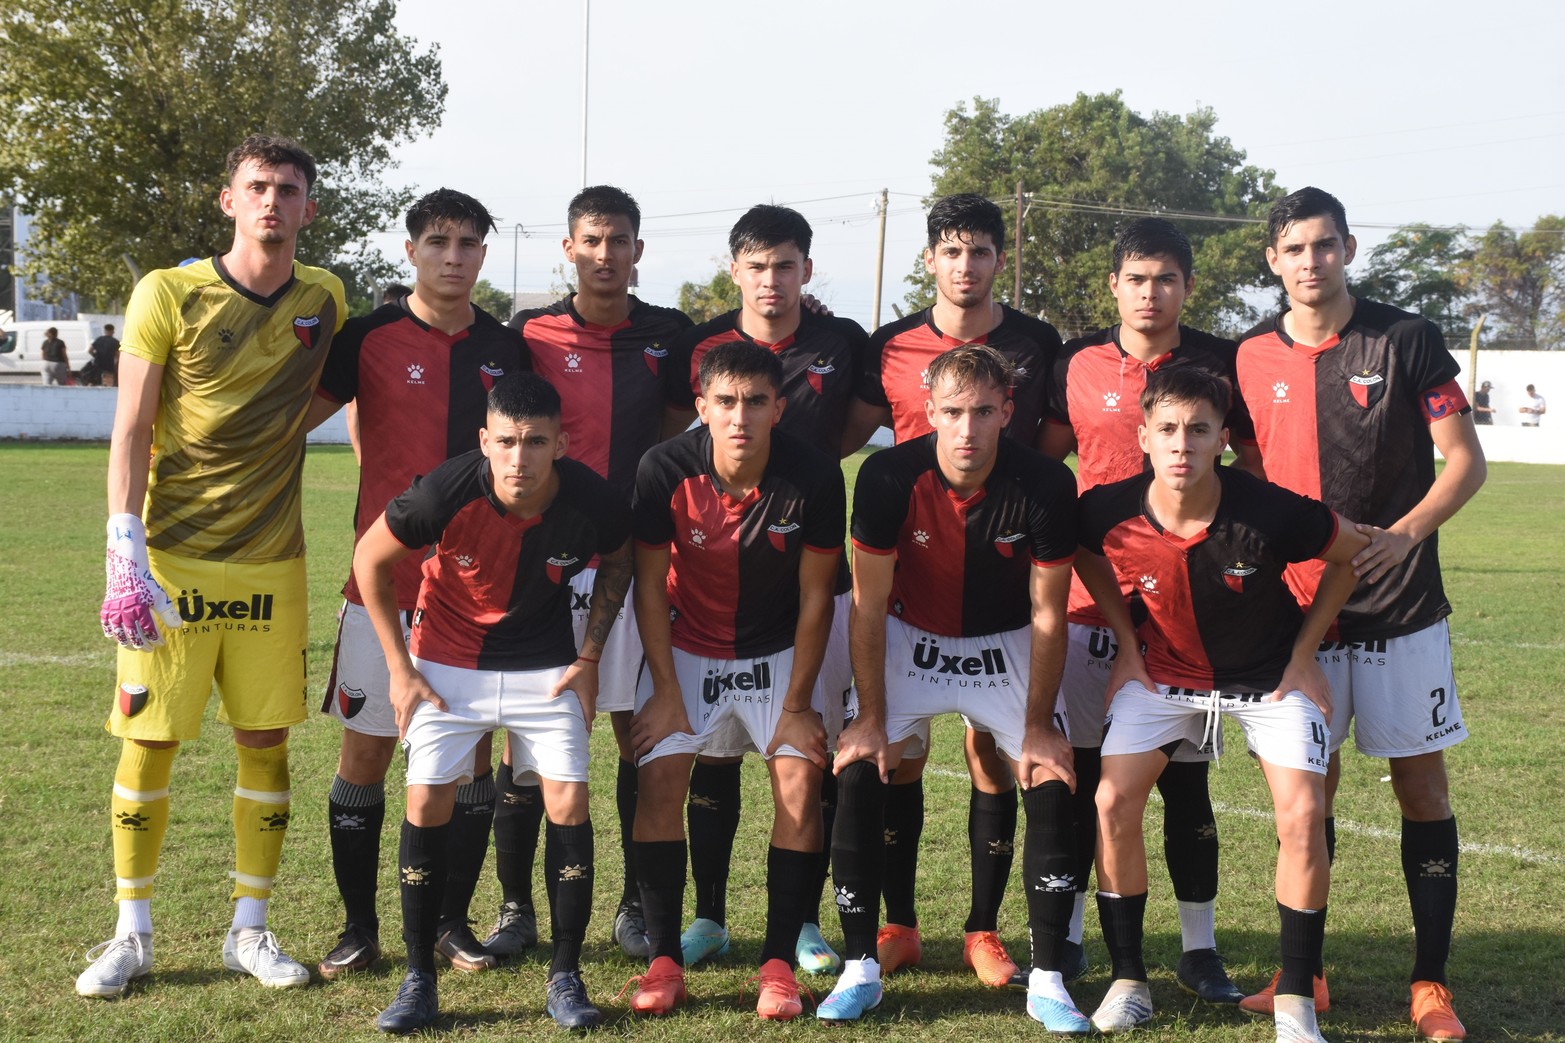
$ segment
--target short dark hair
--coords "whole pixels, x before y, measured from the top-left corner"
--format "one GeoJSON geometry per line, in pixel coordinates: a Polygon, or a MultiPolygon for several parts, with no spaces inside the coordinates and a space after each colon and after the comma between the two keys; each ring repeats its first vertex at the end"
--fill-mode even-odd
{"type": "Polygon", "coordinates": [[[1185,361],[1175,361],[1158,367],[1150,372],[1139,400],[1143,415],[1149,414],[1159,405],[1165,403],[1207,403],[1213,406],[1220,417],[1226,418],[1232,395],[1231,385],[1225,377],[1201,365],[1185,361]]]}
{"type": "Polygon", "coordinates": [[[810,224],[798,211],[780,205],[762,204],[753,207],[741,217],[731,230],[728,242],[731,255],[736,258],[743,252],[767,250],[791,243],[798,247],[805,259],[809,257],[813,234],[810,224]]]}
{"type": "Polygon", "coordinates": [[[642,217],[640,207],[630,194],[619,188],[607,185],[598,185],[584,188],[572,198],[568,207],[568,234],[573,235],[578,222],[586,218],[596,218],[600,219],[617,216],[627,217],[631,225],[633,236],[638,237],[642,217]]]}
{"type": "Polygon", "coordinates": [[[111,334],[115,328],[113,324],[105,324],[103,328],[104,328],[105,332],[111,334]]]}
{"type": "Polygon", "coordinates": [[[698,375],[703,397],[712,382],[722,378],[733,379],[762,378],[770,382],[775,393],[780,393],[783,382],[783,370],[781,362],[773,352],[749,341],[738,340],[720,344],[704,354],[699,365],[698,375]]]}
{"type": "Polygon", "coordinates": [[[470,225],[481,239],[492,231],[497,231],[497,226],[490,212],[474,197],[458,191],[443,187],[426,194],[414,203],[407,212],[405,222],[409,237],[416,244],[426,230],[441,224],[470,225]]]}
{"type": "Polygon", "coordinates": [[[45,330],[47,336],[52,338],[57,336],[58,332],[57,328],[53,327],[50,327],[45,330]]]}
{"type": "Polygon", "coordinates": [[[505,376],[496,382],[488,394],[487,407],[489,412],[514,421],[558,418],[561,414],[561,402],[558,392],[546,379],[532,372],[521,372],[505,376]]]}
{"type": "Polygon", "coordinates": [[[1187,280],[1191,278],[1193,267],[1193,251],[1189,238],[1171,222],[1163,218],[1145,217],[1135,219],[1122,227],[1114,238],[1111,271],[1118,276],[1125,261],[1139,258],[1146,259],[1166,256],[1175,260],[1187,280]]]}
{"type": "Polygon", "coordinates": [[[1297,222],[1324,215],[1332,218],[1341,237],[1345,240],[1350,233],[1344,206],[1336,197],[1321,189],[1311,186],[1298,190],[1282,198],[1272,205],[1268,215],[1268,244],[1274,247],[1290,226],[1297,222]]]}
{"type": "Polygon", "coordinates": [[[939,198],[931,208],[927,217],[928,247],[934,249],[945,239],[965,235],[971,237],[981,234],[989,236],[997,252],[1004,252],[1006,239],[1005,217],[998,206],[988,198],[977,194],[963,193],[939,198]]]}
{"type": "Polygon", "coordinates": [[[1015,368],[1012,362],[994,348],[981,344],[968,344],[948,349],[931,361],[928,367],[928,385],[932,393],[939,381],[948,380],[954,384],[954,391],[959,392],[975,386],[993,386],[1008,392],[1015,383],[1015,368]]]}
{"type": "Polygon", "coordinates": [[[398,301],[412,294],[412,289],[404,284],[394,283],[385,287],[382,292],[382,303],[390,303],[398,301]]]}
{"type": "Polygon", "coordinates": [[[317,178],[317,168],[315,158],[293,139],[254,133],[229,152],[226,159],[227,179],[231,182],[238,168],[244,163],[252,160],[263,166],[274,167],[293,164],[304,176],[306,181],[306,195],[312,190],[317,178]]]}

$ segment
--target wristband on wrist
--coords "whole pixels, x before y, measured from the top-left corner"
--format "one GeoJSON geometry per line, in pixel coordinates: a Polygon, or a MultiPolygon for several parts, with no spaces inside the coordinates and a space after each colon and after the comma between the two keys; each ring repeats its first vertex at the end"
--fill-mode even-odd
{"type": "Polygon", "coordinates": [[[586,662],[596,664],[600,662],[600,657],[589,656],[578,654],[577,661],[586,662]]]}
{"type": "Polygon", "coordinates": [[[800,709],[792,709],[785,706],[782,709],[787,713],[803,713],[808,712],[813,708],[807,707],[800,709]]]}

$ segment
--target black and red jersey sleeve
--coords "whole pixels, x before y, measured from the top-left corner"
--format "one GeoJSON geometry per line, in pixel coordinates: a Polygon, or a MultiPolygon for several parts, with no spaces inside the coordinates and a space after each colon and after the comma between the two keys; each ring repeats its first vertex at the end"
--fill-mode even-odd
{"type": "Polygon", "coordinates": [[[323,368],[318,391],[339,404],[351,401],[357,396],[361,349],[369,331],[398,319],[403,314],[399,304],[386,304],[367,315],[348,319],[334,339],[323,368]]]}
{"type": "Polygon", "coordinates": [[[913,485],[919,471],[905,466],[907,456],[882,451],[871,454],[861,465],[855,484],[851,529],[854,546],[871,553],[888,554],[895,552],[908,511],[913,485]]]}
{"type": "Polygon", "coordinates": [[[475,473],[485,471],[485,462],[481,452],[475,450],[443,462],[427,475],[415,477],[411,485],[388,504],[385,510],[387,525],[393,536],[406,547],[417,549],[437,543],[452,517],[473,499],[470,490],[474,487],[475,473]]]}
{"type": "Polygon", "coordinates": [[[1134,517],[1141,512],[1140,499],[1146,483],[1136,475],[1118,482],[1100,485],[1082,492],[1077,505],[1079,546],[1094,554],[1104,555],[1104,541],[1107,534],[1127,519],[1134,517]]]}
{"type": "Polygon", "coordinates": [[[883,357],[888,343],[900,335],[916,329],[924,323],[924,311],[879,327],[870,335],[862,356],[854,386],[854,396],[870,405],[884,408],[890,405],[883,377],[883,357]]]}
{"type": "Polygon", "coordinates": [[[632,534],[637,542],[652,547],[665,547],[673,541],[675,523],[671,506],[671,500],[675,487],[686,479],[682,470],[673,465],[668,453],[649,452],[643,457],[638,469],[632,507],[632,534]]]}
{"type": "Polygon", "coordinates": [[[845,486],[840,465],[813,468],[801,475],[801,479],[811,483],[805,498],[808,508],[804,523],[803,539],[807,548],[823,552],[839,550],[844,546],[847,513],[845,486]]]}
{"type": "Polygon", "coordinates": [[[1078,544],[1075,476],[1062,464],[1034,453],[1021,454],[1028,462],[1024,469],[1025,481],[1033,488],[1028,498],[1031,553],[1034,561],[1042,566],[1068,564],[1073,558],[1078,544]]]}
{"type": "Polygon", "coordinates": [[[1235,514],[1254,514],[1254,526],[1274,534],[1277,555],[1285,561],[1296,563],[1318,558],[1334,540],[1337,532],[1336,515],[1321,502],[1234,469],[1225,469],[1227,484],[1223,495],[1235,497],[1235,514]]]}

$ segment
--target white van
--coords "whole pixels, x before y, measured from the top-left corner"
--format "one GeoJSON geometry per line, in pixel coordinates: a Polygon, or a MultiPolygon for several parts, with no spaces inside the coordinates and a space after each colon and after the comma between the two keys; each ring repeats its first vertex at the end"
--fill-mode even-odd
{"type": "Polygon", "coordinates": [[[101,328],[85,320],[19,321],[3,327],[4,339],[0,343],[0,376],[33,374],[41,381],[45,364],[41,356],[41,349],[48,329],[54,328],[66,346],[67,355],[74,379],[90,358],[89,347],[93,340],[102,333],[101,328]]]}

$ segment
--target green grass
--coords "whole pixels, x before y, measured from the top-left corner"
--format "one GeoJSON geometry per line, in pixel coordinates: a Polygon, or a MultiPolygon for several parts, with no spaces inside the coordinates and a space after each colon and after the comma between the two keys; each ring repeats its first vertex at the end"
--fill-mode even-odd
{"type": "MultiPolygon", "coordinates": [[[[401,973],[396,890],[391,865],[396,827],[387,824],[381,877],[383,932],[391,957],[379,974],[277,994],[222,971],[219,951],[229,916],[231,740],[210,718],[203,740],[186,744],[174,766],[172,822],[158,878],[156,974],[119,1004],[82,1000],[71,989],[85,949],[110,934],[114,915],[107,804],[118,744],[102,730],[113,686],[113,654],[95,622],[101,591],[104,446],[0,443],[5,530],[0,583],[9,624],[0,651],[8,742],[0,759],[0,808],[5,839],[0,875],[0,1040],[374,1040],[373,1014],[389,1000],[401,973]]],[[[1558,539],[1565,510],[1565,473],[1558,467],[1497,464],[1485,489],[1442,533],[1458,680],[1472,737],[1447,758],[1465,845],[1451,979],[1472,1039],[1558,1039],[1565,1016],[1565,819],[1555,810],[1565,782],[1559,755],[1565,723],[1565,628],[1557,607],[1565,594],[1565,556],[1558,539]]],[[[754,972],[764,911],[764,852],[769,821],[763,770],[753,759],[746,767],[746,810],[729,894],[733,952],[690,973],[691,1008],[660,1022],[633,1022],[613,994],[638,970],[606,938],[620,879],[612,792],[613,742],[605,726],[595,731],[594,810],[598,831],[597,903],[584,965],[589,988],[612,1016],[605,1034],[651,1040],[728,1038],[746,1032],[839,1039],[996,1040],[1039,1036],[1016,993],[983,991],[959,965],[966,904],[966,784],[955,721],[937,728],[920,880],[926,969],[891,981],[882,1010],[858,1026],[829,1031],[807,1018],[788,1026],[758,1026],[741,984],[754,972]]],[[[1322,1022],[1328,1039],[1408,1039],[1406,983],[1412,940],[1398,854],[1398,816],[1382,761],[1345,757],[1327,951],[1333,1006],[1322,1022]]],[[[1276,918],[1270,883],[1275,850],[1265,786],[1248,759],[1231,755],[1212,773],[1223,846],[1218,941],[1240,986],[1260,986],[1275,964],[1276,918]]],[[[271,922],[290,953],[312,964],[331,946],[340,918],[326,841],[325,796],[335,768],[338,729],[312,718],[292,738],[294,814],[271,922]]],[[[310,544],[312,689],[319,691],[329,663],[337,592],[347,570],[356,474],[347,450],[311,449],[304,506],[310,544]]],[[[457,1039],[553,1038],[555,1029],[542,1012],[545,965],[535,960],[485,975],[442,974],[443,1035],[457,1039]]],[[[1146,942],[1158,1019],[1142,1039],[1269,1040],[1270,1024],[1192,1003],[1171,978],[1180,942],[1165,872],[1154,863],[1146,942]]],[[[1093,972],[1072,991],[1089,1011],[1107,986],[1106,956],[1089,909],[1093,972]]],[[[1026,956],[1024,903],[1013,885],[1002,914],[1002,930],[1015,956],[1026,956]]],[[[486,927],[499,895],[488,871],[473,910],[486,927]]]]}

